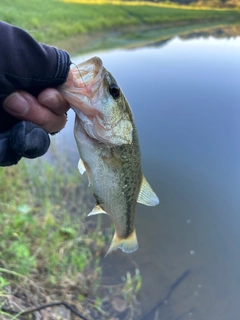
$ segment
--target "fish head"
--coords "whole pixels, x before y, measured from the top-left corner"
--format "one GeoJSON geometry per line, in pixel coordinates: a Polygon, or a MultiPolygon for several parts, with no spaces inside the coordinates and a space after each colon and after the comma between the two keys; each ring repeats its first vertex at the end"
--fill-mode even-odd
{"type": "Polygon", "coordinates": [[[72,71],[78,82],[78,87],[70,87],[62,86],[59,88],[61,93],[70,104],[76,115],[76,122],[81,124],[82,127],[90,137],[104,144],[115,145],[130,144],[132,143],[133,121],[132,113],[129,105],[121,89],[112,75],[104,67],[101,59],[97,57],[93,57],[75,67],[72,71]]]}

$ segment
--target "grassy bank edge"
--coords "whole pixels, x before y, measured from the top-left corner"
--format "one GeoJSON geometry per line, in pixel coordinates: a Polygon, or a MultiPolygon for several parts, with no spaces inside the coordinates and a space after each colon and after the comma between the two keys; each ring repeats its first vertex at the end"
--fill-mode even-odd
{"type": "Polygon", "coordinates": [[[212,5],[213,6],[199,5],[199,3],[194,3],[186,5],[167,1],[165,2],[160,2],[138,1],[134,1],[108,0],[57,0],[68,3],[89,4],[95,5],[110,4],[115,5],[142,6],[146,6],[162,8],[177,8],[189,10],[206,10],[225,11],[236,10],[240,10],[240,7],[219,7],[212,5]]]}
{"type": "Polygon", "coordinates": [[[138,48],[156,43],[165,42],[177,36],[186,38],[192,34],[201,36],[201,33],[216,36],[215,34],[218,29],[222,31],[221,37],[231,37],[231,31],[227,32],[225,31],[231,29],[235,35],[240,35],[240,23],[231,23],[217,20],[217,21],[202,21],[191,23],[188,22],[176,24],[154,25],[148,25],[139,27],[134,25],[127,28],[123,27],[118,30],[109,30],[96,32],[80,35],[75,35],[63,40],[54,42],[54,45],[67,51],[74,56],[87,53],[101,51],[117,49],[125,49],[138,48]]]}
{"type": "Polygon", "coordinates": [[[145,30],[152,27],[153,29],[156,25],[160,28],[166,28],[170,25],[175,26],[180,26],[183,24],[215,23],[216,22],[220,23],[224,21],[233,22],[240,21],[240,10],[231,10],[208,9],[197,8],[191,9],[190,7],[184,8],[180,6],[159,5],[155,7],[148,5],[127,5],[121,2],[117,5],[107,3],[103,4],[85,4],[81,3],[65,2],[57,0],[36,0],[30,4],[22,0],[15,0],[14,4],[9,4],[9,0],[2,0],[1,4],[0,19],[7,22],[23,28],[29,32],[38,41],[54,45],[64,42],[67,43],[68,39],[73,39],[75,36],[75,42],[79,41],[80,37],[87,38],[91,41],[94,41],[94,35],[101,33],[122,32],[128,29],[145,30]]]}
{"type": "MultiPolygon", "coordinates": [[[[136,298],[141,286],[141,277],[138,271],[134,274],[128,274],[119,285],[104,287],[101,282],[101,272],[100,262],[106,251],[106,247],[112,235],[112,229],[104,231],[101,227],[101,216],[94,220],[86,221],[86,213],[89,209],[87,204],[91,201],[90,192],[80,180],[77,169],[71,170],[65,161],[63,165],[50,165],[41,159],[26,161],[22,161],[16,166],[4,168],[0,168],[0,222],[1,226],[0,235],[0,319],[9,319],[7,315],[34,306],[53,301],[63,301],[72,305],[89,319],[103,319],[107,317],[118,316],[119,312],[115,302],[115,296],[124,306],[124,312],[128,320],[130,314],[138,312],[135,308],[137,302],[136,298]]],[[[45,320],[58,318],[62,311],[60,307],[54,309],[42,310],[42,315],[45,320]]],[[[69,313],[64,315],[64,319],[72,319],[72,315],[69,313]]]]}

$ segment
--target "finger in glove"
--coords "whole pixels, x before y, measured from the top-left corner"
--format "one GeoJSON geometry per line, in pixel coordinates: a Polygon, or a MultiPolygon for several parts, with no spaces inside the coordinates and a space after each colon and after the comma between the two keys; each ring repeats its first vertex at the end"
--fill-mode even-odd
{"type": "Polygon", "coordinates": [[[11,128],[12,129],[0,134],[0,165],[5,166],[17,164],[21,157],[31,158],[35,158],[40,156],[44,154],[48,150],[50,143],[50,139],[46,131],[40,127],[30,122],[25,121],[21,121],[11,128]]]}

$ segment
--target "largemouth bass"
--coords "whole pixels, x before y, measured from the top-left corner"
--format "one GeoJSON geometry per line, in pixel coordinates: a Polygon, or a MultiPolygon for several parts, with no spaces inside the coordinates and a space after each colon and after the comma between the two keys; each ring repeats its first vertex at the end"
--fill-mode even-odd
{"type": "Polygon", "coordinates": [[[113,76],[104,67],[100,58],[94,57],[80,64],[72,70],[78,81],[79,88],[62,86],[58,89],[70,104],[76,115],[74,133],[80,156],[78,167],[81,174],[86,171],[93,194],[97,203],[88,216],[102,213],[107,214],[111,217],[115,227],[115,233],[110,247],[107,254],[118,248],[127,253],[137,250],[138,244],[134,224],[134,219],[137,202],[150,206],[156,206],[160,201],[142,174],[140,149],[137,132],[131,109],[124,95],[113,76]]]}

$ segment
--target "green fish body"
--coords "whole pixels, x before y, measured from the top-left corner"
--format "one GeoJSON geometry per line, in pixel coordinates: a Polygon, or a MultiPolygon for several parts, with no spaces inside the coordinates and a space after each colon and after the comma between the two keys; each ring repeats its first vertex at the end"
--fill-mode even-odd
{"type": "Polygon", "coordinates": [[[103,67],[102,62],[99,58],[95,57],[77,66],[77,68],[73,71],[79,82],[79,88],[60,87],[60,91],[76,113],[74,133],[80,156],[78,167],[81,174],[87,172],[89,183],[96,201],[95,206],[89,215],[104,213],[109,215],[113,222],[115,227],[115,232],[113,240],[108,253],[118,248],[125,252],[129,253],[137,250],[138,244],[134,224],[134,219],[137,201],[146,205],[153,206],[159,203],[158,198],[151,188],[142,173],[140,148],[138,139],[137,130],[134,121],[132,112],[126,99],[113,76],[103,67]]]}

